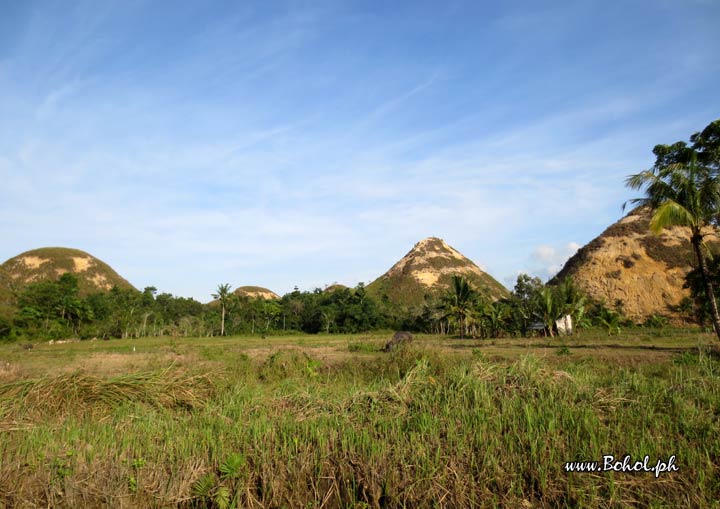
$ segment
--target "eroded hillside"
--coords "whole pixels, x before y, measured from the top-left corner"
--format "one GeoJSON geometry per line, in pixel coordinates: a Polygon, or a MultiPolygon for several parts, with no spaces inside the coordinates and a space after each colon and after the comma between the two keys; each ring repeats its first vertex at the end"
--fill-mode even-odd
{"type": "MultiPolygon", "coordinates": [[[[689,239],[689,229],[682,227],[675,227],[664,230],[660,235],[653,235],[649,230],[650,212],[645,209],[636,209],[607,229],[572,256],[554,279],[561,280],[571,276],[592,298],[602,301],[613,308],[619,301],[627,317],[640,322],[653,315],[663,315],[678,321],[679,315],[677,308],[683,298],[689,295],[689,291],[683,287],[686,274],[693,268],[694,256],[689,239]]],[[[713,249],[720,249],[720,239],[715,232],[708,231],[705,239],[708,246],[713,249]]]]}

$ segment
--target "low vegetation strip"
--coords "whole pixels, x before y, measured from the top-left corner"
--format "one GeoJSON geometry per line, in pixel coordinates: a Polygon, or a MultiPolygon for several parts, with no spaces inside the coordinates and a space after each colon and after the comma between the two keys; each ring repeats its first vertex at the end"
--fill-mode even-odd
{"type": "Polygon", "coordinates": [[[389,353],[347,352],[345,358],[326,364],[309,349],[280,347],[265,358],[242,359],[228,355],[211,375],[200,365],[195,373],[174,368],[102,379],[80,373],[18,381],[0,386],[1,422],[12,423],[0,436],[0,506],[87,507],[369,507],[713,507],[720,489],[720,421],[720,363],[702,350],[621,366],[580,355],[523,355],[515,360],[491,359],[477,349],[451,356],[422,342],[389,353]],[[676,469],[657,478],[651,473],[614,471],[592,474],[565,471],[567,461],[601,461],[605,455],[675,459],[676,469]]]}

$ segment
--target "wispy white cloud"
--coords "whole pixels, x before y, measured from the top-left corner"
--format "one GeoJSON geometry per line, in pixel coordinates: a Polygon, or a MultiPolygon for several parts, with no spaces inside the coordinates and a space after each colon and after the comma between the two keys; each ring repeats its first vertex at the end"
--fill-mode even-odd
{"type": "Polygon", "coordinates": [[[401,107],[404,103],[432,86],[439,76],[439,72],[434,72],[429,78],[424,80],[411,88],[395,96],[385,100],[381,103],[373,107],[371,111],[356,123],[356,128],[366,128],[401,107]]]}
{"type": "Polygon", "coordinates": [[[537,276],[546,281],[551,278],[558,272],[559,272],[567,260],[577,252],[581,245],[575,242],[571,242],[562,246],[540,245],[535,248],[531,254],[529,268],[528,272],[534,276],[537,276]]]}

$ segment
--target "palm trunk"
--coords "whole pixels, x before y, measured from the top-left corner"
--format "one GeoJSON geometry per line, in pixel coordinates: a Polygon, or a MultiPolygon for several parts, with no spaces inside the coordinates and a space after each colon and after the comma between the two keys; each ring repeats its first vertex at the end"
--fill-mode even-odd
{"type": "Polygon", "coordinates": [[[223,303],[222,307],[221,322],[221,336],[224,336],[224,331],[225,313],[225,308],[223,303]]]}
{"type": "Polygon", "coordinates": [[[719,340],[720,338],[720,316],[714,295],[714,291],[712,281],[703,255],[701,251],[702,236],[698,233],[694,233],[691,240],[698,262],[701,272],[705,289],[706,295],[710,305],[711,312],[714,329],[719,340]]]}

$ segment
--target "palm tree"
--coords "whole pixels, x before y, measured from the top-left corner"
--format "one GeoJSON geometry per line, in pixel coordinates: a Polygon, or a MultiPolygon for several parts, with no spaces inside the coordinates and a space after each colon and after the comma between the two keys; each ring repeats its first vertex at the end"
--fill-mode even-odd
{"type": "Polygon", "coordinates": [[[452,282],[451,287],[443,298],[440,308],[444,313],[442,319],[455,318],[459,323],[461,339],[464,339],[466,325],[467,319],[471,316],[476,296],[474,291],[465,277],[456,274],[452,276],[452,282]]]}
{"type": "Polygon", "coordinates": [[[552,286],[544,286],[537,294],[536,309],[535,314],[545,325],[550,337],[554,337],[554,329],[556,320],[562,315],[563,311],[557,295],[557,291],[552,286]]]}
{"type": "Polygon", "coordinates": [[[508,304],[502,301],[494,302],[480,302],[478,305],[478,312],[481,318],[481,330],[487,330],[487,337],[499,337],[503,332],[506,326],[506,322],[510,314],[511,310],[508,304]]]}
{"type": "Polygon", "coordinates": [[[227,302],[230,294],[231,285],[226,283],[218,285],[216,293],[212,293],[212,297],[219,300],[221,305],[221,336],[224,336],[225,331],[224,328],[226,309],[227,302]]]}
{"type": "Polygon", "coordinates": [[[665,227],[682,226],[689,228],[692,247],[701,273],[707,297],[709,301],[714,328],[717,335],[720,340],[720,318],[714,295],[712,280],[709,273],[704,253],[703,231],[708,227],[716,226],[720,209],[720,181],[716,164],[698,141],[698,133],[691,138],[695,143],[690,147],[683,142],[678,142],[670,146],[658,144],[653,151],[657,158],[655,165],[650,169],[627,177],[626,186],[636,190],[644,189],[645,197],[630,200],[631,203],[649,207],[652,211],[650,226],[652,233],[659,234],[665,227]]]}
{"type": "Polygon", "coordinates": [[[556,296],[559,301],[560,311],[560,318],[565,315],[569,315],[575,324],[579,324],[582,320],[585,313],[586,298],[574,281],[573,277],[567,277],[556,288],[556,296]]]}

